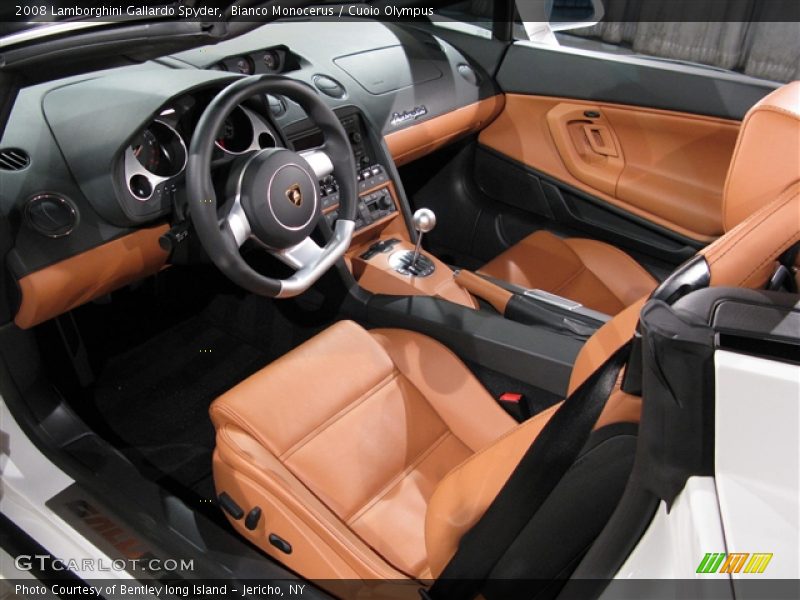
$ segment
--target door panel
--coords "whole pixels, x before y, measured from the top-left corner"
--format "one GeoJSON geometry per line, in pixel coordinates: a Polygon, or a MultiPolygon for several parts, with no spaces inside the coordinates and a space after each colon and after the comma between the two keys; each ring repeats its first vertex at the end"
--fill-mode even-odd
{"type": "Polygon", "coordinates": [[[737,121],[627,105],[582,102],[571,99],[507,93],[505,108],[496,120],[480,134],[479,142],[489,148],[623,210],[691,239],[706,242],[721,233],[721,213],[722,189],[739,128],[737,121]]]}

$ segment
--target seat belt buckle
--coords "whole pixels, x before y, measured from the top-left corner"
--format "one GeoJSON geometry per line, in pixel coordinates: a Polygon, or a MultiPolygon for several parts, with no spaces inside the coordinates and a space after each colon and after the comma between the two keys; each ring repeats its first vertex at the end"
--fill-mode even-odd
{"type": "Polygon", "coordinates": [[[514,392],[505,392],[498,397],[498,401],[501,407],[515,419],[519,422],[526,420],[531,416],[529,405],[523,394],[514,392]]]}

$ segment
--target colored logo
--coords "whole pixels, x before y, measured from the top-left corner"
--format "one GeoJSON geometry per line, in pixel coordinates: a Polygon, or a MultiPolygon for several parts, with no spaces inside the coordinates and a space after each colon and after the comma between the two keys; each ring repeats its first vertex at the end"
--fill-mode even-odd
{"type": "Polygon", "coordinates": [[[299,184],[295,183],[288,188],[285,192],[286,196],[292,204],[299,207],[302,203],[303,199],[299,184]]]}
{"type": "Polygon", "coordinates": [[[773,553],[706,553],[695,571],[699,574],[733,573],[760,574],[764,572],[773,556],[773,553]]]}

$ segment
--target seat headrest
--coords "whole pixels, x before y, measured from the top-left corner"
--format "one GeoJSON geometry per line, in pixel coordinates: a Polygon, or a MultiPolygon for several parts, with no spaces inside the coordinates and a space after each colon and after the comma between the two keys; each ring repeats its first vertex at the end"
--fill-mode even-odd
{"type": "Polygon", "coordinates": [[[765,97],[749,110],[742,124],[725,184],[722,209],[724,231],[728,231],[772,200],[790,185],[800,179],[800,81],[795,81],[779,88],[765,97]]]}

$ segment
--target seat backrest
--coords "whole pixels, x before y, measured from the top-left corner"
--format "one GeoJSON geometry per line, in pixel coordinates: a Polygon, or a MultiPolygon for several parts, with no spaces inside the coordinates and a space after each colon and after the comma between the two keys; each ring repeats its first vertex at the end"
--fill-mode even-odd
{"type": "Polygon", "coordinates": [[[800,179],[800,81],[795,81],[779,88],[765,97],[749,110],[742,124],[723,191],[722,217],[724,230],[729,231],[749,216],[770,202],[790,185],[800,179]]]}

